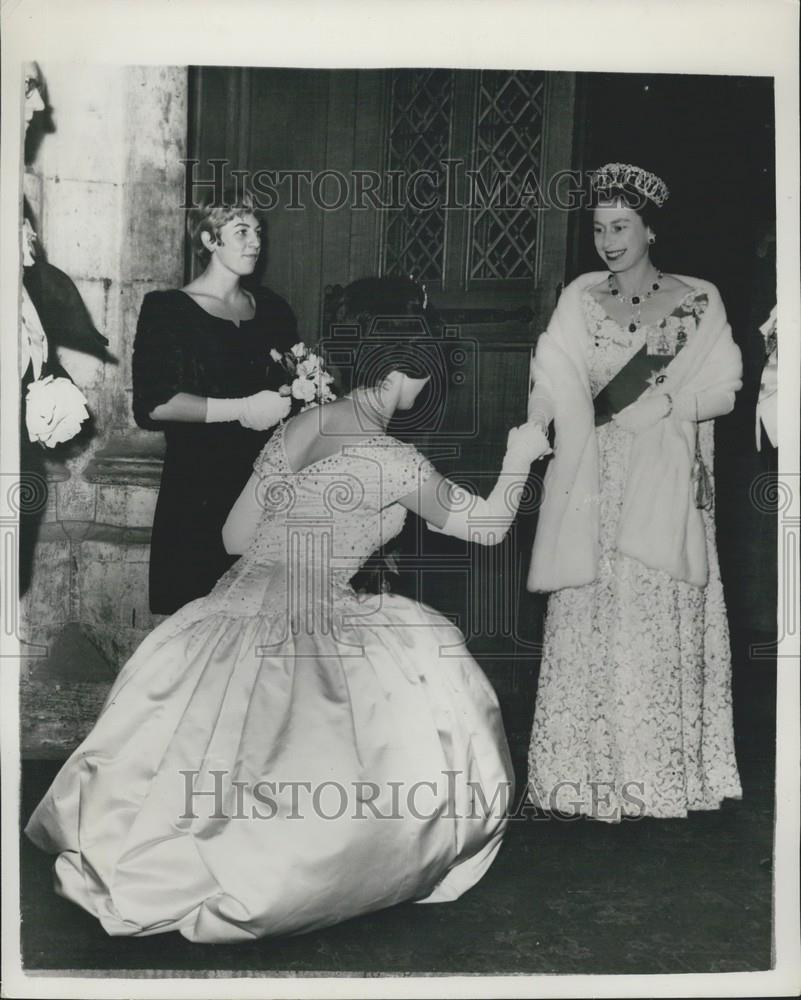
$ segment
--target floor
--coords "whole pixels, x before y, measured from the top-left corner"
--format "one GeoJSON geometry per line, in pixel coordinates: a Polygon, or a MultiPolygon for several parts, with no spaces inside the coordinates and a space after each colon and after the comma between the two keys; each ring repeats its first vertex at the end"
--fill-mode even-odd
{"type": "MultiPolygon", "coordinates": [[[[486,877],[458,902],[436,906],[407,904],[300,937],[215,946],[193,945],[174,933],[141,939],[109,938],[92,917],[51,892],[51,861],[23,838],[21,860],[23,961],[27,970],[183,970],[197,975],[246,974],[410,974],[664,973],[748,971],[770,968],[775,684],[775,663],[748,659],[749,636],[739,638],[735,647],[734,691],[738,757],[744,791],[743,801],[727,801],[719,812],[693,814],[686,820],[647,820],[610,825],[583,820],[568,822],[542,817],[514,821],[496,862],[486,877]]],[[[55,773],[58,762],[29,759],[23,766],[23,816],[29,813],[55,773]]],[[[517,765],[522,769],[530,714],[520,703],[507,720],[517,765]]]]}

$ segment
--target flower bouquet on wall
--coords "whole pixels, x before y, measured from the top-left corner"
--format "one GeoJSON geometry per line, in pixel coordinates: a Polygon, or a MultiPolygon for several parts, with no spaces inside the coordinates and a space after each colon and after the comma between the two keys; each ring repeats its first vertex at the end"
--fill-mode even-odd
{"type": "MultiPolygon", "coordinates": [[[[73,438],[89,417],[86,398],[61,366],[54,348],[64,346],[105,358],[108,341],[95,328],[77,289],[69,277],[46,260],[38,245],[36,233],[26,211],[21,230],[23,274],[20,327],[20,371],[25,430],[30,443],[51,449],[73,438]]],[[[48,110],[42,95],[42,83],[37,65],[31,62],[25,69],[25,112],[26,130],[36,116],[48,110]]]]}
{"type": "Polygon", "coordinates": [[[30,442],[51,449],[75,436],[89,417],[86,399],[61,365],[54,349],[61,345],[105,358],[107,341],[95,328],[79,293],[70,278],[38,255],[36,245],[36,234],[26,218],[23,224],[23,278],[21,306],[20,351],[20,375],[22,382],[25,426],[30,442]]]}
{"type": "MultiPolygon", "coordinates": [[[[24,486],[19,514],[19,578],[20,596],[26,594],[31,582],[38,528],[46,507],[51,478],[64,478],[66,471],[44,455],[76,436],[81,429],[90,426],[90,414],[85,397],[60,364],[57,349],[62,346],[107,359],[107,339],[98,332],[74,283],[68,276],[48,262],[38,241],[28,200],[23,198],[23,221],[20,231],[22,264],[21,307],[19,337],[20,351],[20,479],[24,486]]],[[[50,130],[44,122],[48,112],[43,83],[35,62],[25,66],[24,113],[27,139],[34,139],[50,130]],[[40,125],[29,126],[38,118],[40,125]]]]}

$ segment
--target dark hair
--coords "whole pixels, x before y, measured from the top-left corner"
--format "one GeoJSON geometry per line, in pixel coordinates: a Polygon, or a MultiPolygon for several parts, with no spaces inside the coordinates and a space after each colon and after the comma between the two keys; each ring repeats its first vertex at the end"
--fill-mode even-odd
{"type": "Polygon", "coordinates": [[[330,367],[339,369],[340,390],[350,391],[354,388],[378,384],[390,371],[397,370],[420,379],[443,370],[447,379],[447,367],[437,335],[440,331],[440,323],[433,308],[428,305],[424,288],[410,278],[388,277],[369,277],[357,280],[344,287],[337,285],[326,288],[324,353],[328,354],[330,367]],[[349,362],[337,364],[337,355],[347,355],[349,362]]]}
{"type": "MultiPolygon", "coordinates": [[[[326,287],[322,352],[327,359],[329,370],[335,372],[340,392],[376,384],[394,369],[414,377],[432,376],[431,382],[421,394],[421,399],[434,397],[441,392],[442,374],[448,380],[448,361],[440,340],[441,325],[434,309],[428,304],[425,289],[409,277],[366,277],[344,286],[338,285],[326,287]],[[347,356],[351,360],[338,366],[337,356],[347,356]]],[[[405,550],[412,551],[414,543],[407,533],[415,531],[415,525],[408,519],[404,531],[370,556],[349,582],[357,592],[373,594],[391,590],[390,579],[394,573],[392,558],[405,550]]],[[[389,432],[403,437],[405,429],[402,417],[390,423],[389,432]]],[[[446,393],[441,393],[440,404],[444,405],[446,393]]],[[[424,403],[415,408],[426,412],[424,403]]]]}
{"type": "Polygon", "coordinates": [[[246,191],[242,192],[236,187],[228,187],[223,191],[221,199],[217,199],[212,193],[207,194],[198,205],[188,209],[186,222],[187,234],[194,252],[204,265],[208,263],[210,256],[208,249],[203,245],[202,236],[204,232],[209,234],[216,243],[219,238],[220,230],[229,222],[236,218],[241,218],[246,215],[253,214],[261,221],[252,196],[246,191]]]}

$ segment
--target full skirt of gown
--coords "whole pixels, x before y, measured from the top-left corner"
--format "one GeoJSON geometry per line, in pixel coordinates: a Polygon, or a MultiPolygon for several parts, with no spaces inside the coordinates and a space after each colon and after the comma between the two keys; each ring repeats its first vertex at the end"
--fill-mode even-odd
{"type": "Polygon", "coordinates": [[[280,568],[257,567],[259,594],[268,595],[259,614],[232,614],[230,601],[215,604],[214,594],[191,603],[159,626],[142,644],[118,676],[94,729],[63,767],[26,828],[30,839],[56,855],[56,890],[96,916],[110,935],[143,935],[176,930],[192,941],[219,942],[306,931],[405,900],[436,902],[456,899],[482,876],[500,848],[513,773],[494,691],[464,646],[462,634],[437,613],[404,598],[387,594],[364,601],[344,587],[338,595],[334,627],[293,628],[286,612],[286,578],[280,568]]]}

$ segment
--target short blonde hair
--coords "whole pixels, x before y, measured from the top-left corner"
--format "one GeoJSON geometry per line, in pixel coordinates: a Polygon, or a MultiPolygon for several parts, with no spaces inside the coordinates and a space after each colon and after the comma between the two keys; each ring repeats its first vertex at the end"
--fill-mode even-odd
{"type": "Polygon", "coordinates": [[[249,192],[240,192],[236,189],[226,189],[220,201],[212,195],[198,206],[189,209],[186,222],[187,232],[193,251],[204,264],[208,263],[210,255],[202,240],[202,233],[207,232],[216,243],[219,238],[220,230],[231,220],[250,214],[258,216],[254,201],[249,192]]]}

